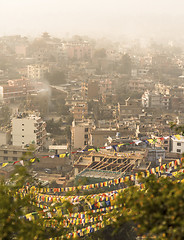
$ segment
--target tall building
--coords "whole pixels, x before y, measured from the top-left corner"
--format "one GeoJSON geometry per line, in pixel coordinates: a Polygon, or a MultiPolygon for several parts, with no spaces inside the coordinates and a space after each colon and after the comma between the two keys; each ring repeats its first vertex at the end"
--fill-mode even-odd
{"type": "Polygon", "coordinates": [[[88,113],[88,104],[86,102],[82,102],[80,103],[76,103],[72,110],[73,116],[75,120],[81,120],[87,117],[88,113]]]}
{"type": "Polygon", "coordinates": [[[83,82],[81,87],[82,95],[85,99],[87,98],[89,100],[98,99],[99,97],[99,82],[95,80],[90,80],[87,82],[83,82]]]}
{"type": "Polygon", "coordinates": [[[44,145],[46,136],[46,124],[39,116],[35,115],[30,115],[23,113],[21,115],[21,113],[12,119],[12,144],[15,146],[20,146],[24,147],[25,145],[33,143],[41,147],[44,145]]]}
{"type": "Polygon", "coordinates": [[[90,132],[94,125],[93,121],[89,121],[85,120],[78,122],[80,121],[76,122],[75,119],[72,123],[71,132],[71,144],[74,149],[81,148],[82,148],[88,145],[89,143],[89,136],[90,132]]]}

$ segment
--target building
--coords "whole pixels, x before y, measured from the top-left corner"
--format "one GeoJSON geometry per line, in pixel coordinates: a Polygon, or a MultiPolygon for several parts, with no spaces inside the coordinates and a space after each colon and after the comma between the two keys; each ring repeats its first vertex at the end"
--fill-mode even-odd
{"type": "Polygon", "coordinates": [[[46,137],[46,124],[39,116],[31,114],[30,115],[28,114],[22,113],[24,114],[19,113],[17,116],[12,119],[12,142],[13,146],[20,146],[24,147],[26,145],[33,143],[41,147],[44,145],[46,137]]]}
{"type": "Polygon", "coordinates": [[[88,106],[87,102],[82,102],[80,103],[76,103],[72,110],[74,120],[81,120],[87,117],[88,113],[88,106]]]}
{"type": "Polygon", "coordinates": [[[145,91],[143,95],[142,96],[142,106],[145,108],[150,108],[148,107],[155,108],[164,108],[168,110],[170,107],[170,96],[165,94],[165,95],[162,94],[155,91],[156,92],[153,92],[145,91]]]}
{"type": "Polygon", "coordinates": [[[63,44],[64,50],[66,55],[68,59],[83,60],[87,59],[91,59],[93,50],[92,45],[87,42],[71,42],[69,43],[63,44]]]}
{"type": "Polygon", "coordinates": [[[49,151],[54,153],[55,154],[62,154],[67,152],[68,148],[68,146],[66,145],[49,145],[49,151]]]}
{"type": "Polygon", "coordinates": [[[6,84],[0,86],[0,101],[4,102],[8,102],[17,99],[25,98],[27,94],[35,93],[36,91],[36,87],[34,83],[27,79],[23,78],[21,79],[8,80],[6,84]]]}
{"type": "Polygon", "coordinates": [[[129,151],[127,151],[124,153],[118,153],[114,154],[114,153],[109,151],[109,150],[104,151],[106,152],[98,152],[100,153],[92,152],[87,155],[83,155],[79,157],[79,158],[74,164],[74,175],[80,177],[96,178],[111,179],[120,177],[126,173],[131,171],[138,162],[143,160],[145,151],[141,151],[133,153],[129,151]]]}
{"type": "Polygon", "coordinates": [[[41,64],[37,64],[33,65],[28,65],[27,68],[27,77],[32,80],[39,80],[44,78],[45,74],[49,72],[49,67],[45,65],[41,64]]]}
{"type": "Polygon", "coordinates": [[[28,46],[25,44],[19,44],[15,46],[15,52],[17,56],[22,57],[26,57],[28,52],[28,46]]]}
{"type": "Polygon", "coordinates": [[[74,120],[72,123],[71,132],[71,144],[74,149],[81,148],[89,144],[90,137],[89,136],[90,132],[94,125],[94,122],[89,120],[77,121],[74,120]]]}
{"type": "Polygon", "coordinates": [[[161,159],[165,159],[165,149],[160,148],[158,147],[154,147],[156,148],[149,149],[148,152],[147,157],[148,161],[152,163],[152,167],[158,166],[159,164],[159,160],[161,159]]]}
{"type": "Polygon", "coordinates": [[[21,160],[19,159],[21,158],[23,154],[27,152],[27,148],[23,148],[19,146],[6,145],[2,145],[1,147],[0,145],[0,161],[1,163],[8,162],[21,160]]]}
{"type": "Polygon", "coordinates": [[[0,129],[0,146],[10,144],[11,140],[11,133],[10,129],[0,129]]]}
{"type": "Polygon", "coordinates": [[[100,92],[99,86],[99,82],[96,80],[90,80],[87,82],[83,82],[81,87],[82,95],[83,97],[88,99],[89,100],[98,99],[99,97],[99,90],[100,92]]]}
{"type": "Polygon", "coordinates": [[[90,138],[90,145],[97,147],[101,147],[105,145],[104,144],[108,142],[107,138],[110,137],[114,138],[116,136],[117,130],[116,128],[97,128],[92,130],[91,129],[90,138]]]}
{"type": "Polygon", "coordinates": [[[125,101],[125,105],[122,105],[118,103],[118,115],[119,121],[124,120],[122,119],[126,119],[134,117],[138,117],[142,112],[142,107],[140,105],[139,101],[135,101],[134,99],[134,101],[129,98],[126,100],[125,101]]]}
{"type": "Polygon", "coordinates": [[[143,92],[147,90],[148,89],[152,90],[151,89],[153,88],[153,84],[154,85],[152,80],[146,79],[141,79],[138,78],[134,79],[130,79],[128,84],[129,90],[137,92],[143,92]]]}
{"type": "Polygon", "coordinates": [[[178,136],[175,136],[171,137],[171,152],[180,154],[184,153],[184,137],[182,136],[176,135],[178,136]]]}

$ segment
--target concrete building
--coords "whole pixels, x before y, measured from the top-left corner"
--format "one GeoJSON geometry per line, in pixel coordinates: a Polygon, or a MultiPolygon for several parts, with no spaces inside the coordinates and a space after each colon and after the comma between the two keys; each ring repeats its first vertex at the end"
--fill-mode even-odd
{"type": "Polygon", "coordinates": [[[24,44],[19,44],[15,46],[15,52],[17,56],[22,57],[26,57],[28,52],[28,46],[24,44]]]}
{"type": "Polygon", "coordinates": [[[125,99],[125,105],[122,105],[118,103],[118,107],[117,110],[119,121],[121,121],[121,120],[130,118],[134,117],[138,117],[142,112],[142,108],[140,103],[138,102],[140,101],[134,101],[136,100],[132,101],[129,97],[126,101],[125,99]]]}
{"type": "Polygon", "coordinates": [[[41,147],[43,146],[45,141],[46,135],[46,124],[39,116],[35,115],[22,114],[18,114],[17,116],[12,119],[12,144],[15,146],[22,146],[22,147],[28,144],[28,145],[32,143],[33,143],[41,147]]]}
{"type": "Polygon", "coordinates": [[[108,141],[107,138],[110,137],[114,138],[116,136],[117,130],[116,128],[95,128],[97,129],[93,129],[90,134],[90,145],[98,147],[103,147],[105,143],[109,142],[108,141]]]}
{"type": "Polygon", "coordinates": [[[85,121],[84,120],[79,122],[78,120],[78,122],[74,120],[72,123],[71,132],[71,144],[74,149],[81,148],[89,144],[89,135],[91,130],[94,126],[94,122],[89,120],[85,121]]]}
{"type": "Polygon", "coordinates": [[[82,95],[85,99],[87,98],[89,100],[98,99],[99,97],[99,82],[96,80],[90,80],[87,82],[83,82],[81,87],[82,95]]]}
{"type": "Polygon", "coordinates": [[[141,79],[138,78],[134,79],[130,79],[128,84],[129,90],[137,92],[143,92],[148,89],[152,90],[150,89],[152,89],[154,85],[152,80],[146,79],[141,79]]]}
{"type": "Polygon", "coordinates": [[[72,110],[73,116],[75,121],[76,120],[81,120],[87,117],[88,113],[88,106],[87,102],[82,102],[80,103],[76,103],[72,110]]]}
{"type": "Polygon", "coordinates": [[[10,129],[0,129],[0,146],[3,145],[10,144],[11,140],[11,133],[10,129]]]}
{"type": "Polygon", "coordinates": [[[28,65],[27,68],[27,77],[32,80],[39,80],[44,78],[45,74],[49,72],[49,67],[45,65],[41,64],[37,64],[33,65],[28,65]]]}
{"type": "Polygon", "coordinates": [[[178,137],[173,136],[171,139],[171,152],[181,154],[184,152],[184,137],[182,136],[176,136],[178,137]]]}
{"type": "Polygon", "coordinates": [[[80,177],[99,178],[111,179],[121,177],[126,171],[126,173],[131,171],[139,161],[142,161],[144,157],[144,151],[135,152],[133,155],[132,152],[128,151],[124,152],[130,157],[125,157],[124,154],[118,153],[114,154],[114,153],[107,150],[108,151],[98,153],[94,152],[92,152],[89,154],[80,156],[78,160],[74,162],[74,175],[77,176],[81,172],[80,177]],[[88,170],[87,171],[83,172],[84,169],[88,170]]]}
{"type": "Polygon", "coordinates": [[[148,150],[148,154],[147,157],[149,162],[151,162],[153,167],[158,166],[159,164],[159,159],[165,159],[165,149],[160,148],[156,147],[148,150]]]}
{"type": "Polygon", "coordinates": [[[69,42],[71,43],[67,43],[63,44],[63,47],[67,57],[70,59],[80,60],[85,59],[91,59],[92,55],[93,49],[92,45],[87,42],[69,42]]]}
{"type": "Polygon", "coordinates": [[[23,78],[21,79],[8,80],[7,82],[8,84],[1,85],[0,88],[0,101],[4,102],[8,102],[17,99],[23,98],[28,94],[37,92],[36,91],[36,86],[30,81],[28,79],[23,78]]]}
{"type": "Polygon", "coordinates": [[[164,108],[168,110],[170,107],[170,99],[171,99],[169,95],[164,95],[155,91],[156,92],[153,92],[145,91],[143,95],[142,96],[142,106],[146,108],[152,107],[153,108],[164,108]]]}
{"type": "Polygon", "coordinates": [[[23,148],[19,146],[6,145],[2,145],[1,147],[0,145],[0,162],[2,163],[11,161],[15,161],[19,160],[22,156],[22,154],[27,152],[27,148],[23,148]]]}

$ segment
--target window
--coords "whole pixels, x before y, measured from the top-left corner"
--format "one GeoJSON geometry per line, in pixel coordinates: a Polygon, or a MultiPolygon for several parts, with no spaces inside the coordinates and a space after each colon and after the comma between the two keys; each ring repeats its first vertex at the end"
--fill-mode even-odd
{"type": "Polygon", "coordinates": [[[13,160],[16,161],[17,159],[17,157],[13,157],[13,160]]]}
{"type": "Polygon", "coordinates": [[[24,126],[23,122],[22,125],[23,126],[24,126]]]}
{"type": "Polygon", "coordinates": [[[177,143],[177,146],[181,146],[181,143],[177,143]]]}
{"type": "Polygon", "coordinates": [[[8,160],[8,157],[4,157],[4,160],[8,160]]]}
{"type": "Polygon", "coordinates": [[[88,145],[88,141],[84,141],[84,145],[88,145]]]}
{"type": "Polygon", "coordinates": [[[24,144],[24,142],[21,143],[24,144]]]}
{"type": "Polygon", "coordinates": [[[24,137],[24,135],[21,136],[24,137]]]}
{"type": "Polygon", "coordinates": [[[166,147],[163,148],[166,150],[168,150],[168,148],[166,147]]]}
{"type": "Polygon", "coordinates": [[[177,149],[178,154],[180,151],[181,153],[181,149],[177,149]]]}
{"type": "Polygon", "coordinates": [[[85,128],[85,132],[88,132],[88,128],[85,128]]]}
{"type": "Polygon", "coordinates": [[[4,154],[7,154],[9,152],[6,150],[4,150],[4,154]]]}
{"type": "Polygon", "coordinates": [[[17,154],[17,151],[13,151],[13,154],[17,154]]]}
{"type": "Polygon", "coordinates": [[[24,131],[24,129],[21,130],[24,131]]]}
{"type": "Polygon", "coordinates": [[[85,134],[85,139],[89,138],[88,137],[88,134],[85,134]]]}
{"type": "Polygon", "coordinates": [[[168,144],[168,141],[164,141],[164,144],[168,144]]]}

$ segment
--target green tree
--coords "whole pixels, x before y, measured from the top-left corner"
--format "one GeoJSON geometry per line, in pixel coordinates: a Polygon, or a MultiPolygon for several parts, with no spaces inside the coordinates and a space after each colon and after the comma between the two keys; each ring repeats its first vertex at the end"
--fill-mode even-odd
{"type": "Polygon", "coordinates": [[[43,216],[43,211],[33,205],[35,201],[35,197],[33,193],[28,193],[23,195],[21,190],[28,182],[30,186],[37,184],[38,186],[38,182],[30,175],[29,170],[31,164],[30,159],[35,157],[33,153],[33,148],[31,147],[21,158],[24,162],[24,166],[15,166],[15,170],[10,179],[6,180],[4,179],[0,179],[0,239],[4,240],[17,239],[23,240],[26,239],[32,240],[39,239],[46,239],[52,237],[63,235],[63,228],[58,229],[54,229],[50,227],[46,228],[44,223],[45,219],[41,216],[43,216]],[[31,213],[31,216],[35,216],[33,221],[29,221],[25,219],[25,215],[31,213]]]}
{"type": "Polygon", "coordinates": [[[120,67],[119,72],[123,74],[126,74],[130,76],[131,75],[131,71],[132,65],[130,56],[128,54],[124,54],[122,57],[122,58],[120,62],[120,67]]]}
{"type": "Polygon", "coordinates": [[[52,71],[54,72],[46,73],[45,76],[46,80],[48,80],[48,82],[52,85],[59,85],[65,83],[66,83],[66,77],[64,73],[65,72],[57,71],[52,71]]]}
{"type": "Polygon", "coordinates": [[[6,124],[10,122],[10,118],[11,112],[8,106],[2,106],[2,108],[0,110],[0,114],[1,122],[2,124],[6,124]]]}
{"type": "Polygon", "coordinates": [[[94,57],[97,58],[106,58],[106,49],[104,48],[99,48],[101,49],[97,49],[94,53],[94,57]]]}
{"type": "MultiPolygon", "coordinates": [[[[118,231],[121,229],[120,226],[122,224],[131,222],[135,224],[137,232],[140,236],[146,235],[146,239],[150,239],[151,237],[155,237],[155,239],[163,239],[168,240],[173,239],[178,240],[182,240],[184,235],[184,184],[177,181],[179,179],[165,178],[162,177],[158,179],[154,174],[149,177],[141,180],[145,187],[141,191],[138,186],[133,186],[126,189],[119,196],[117,201],[117,205],[123,204],[121,208],[115,211],[110,215],[111,219],[115,222],[116,227],[118,231]]],[[[180,180],[184,176],[179,175],[180,180]]]]}

